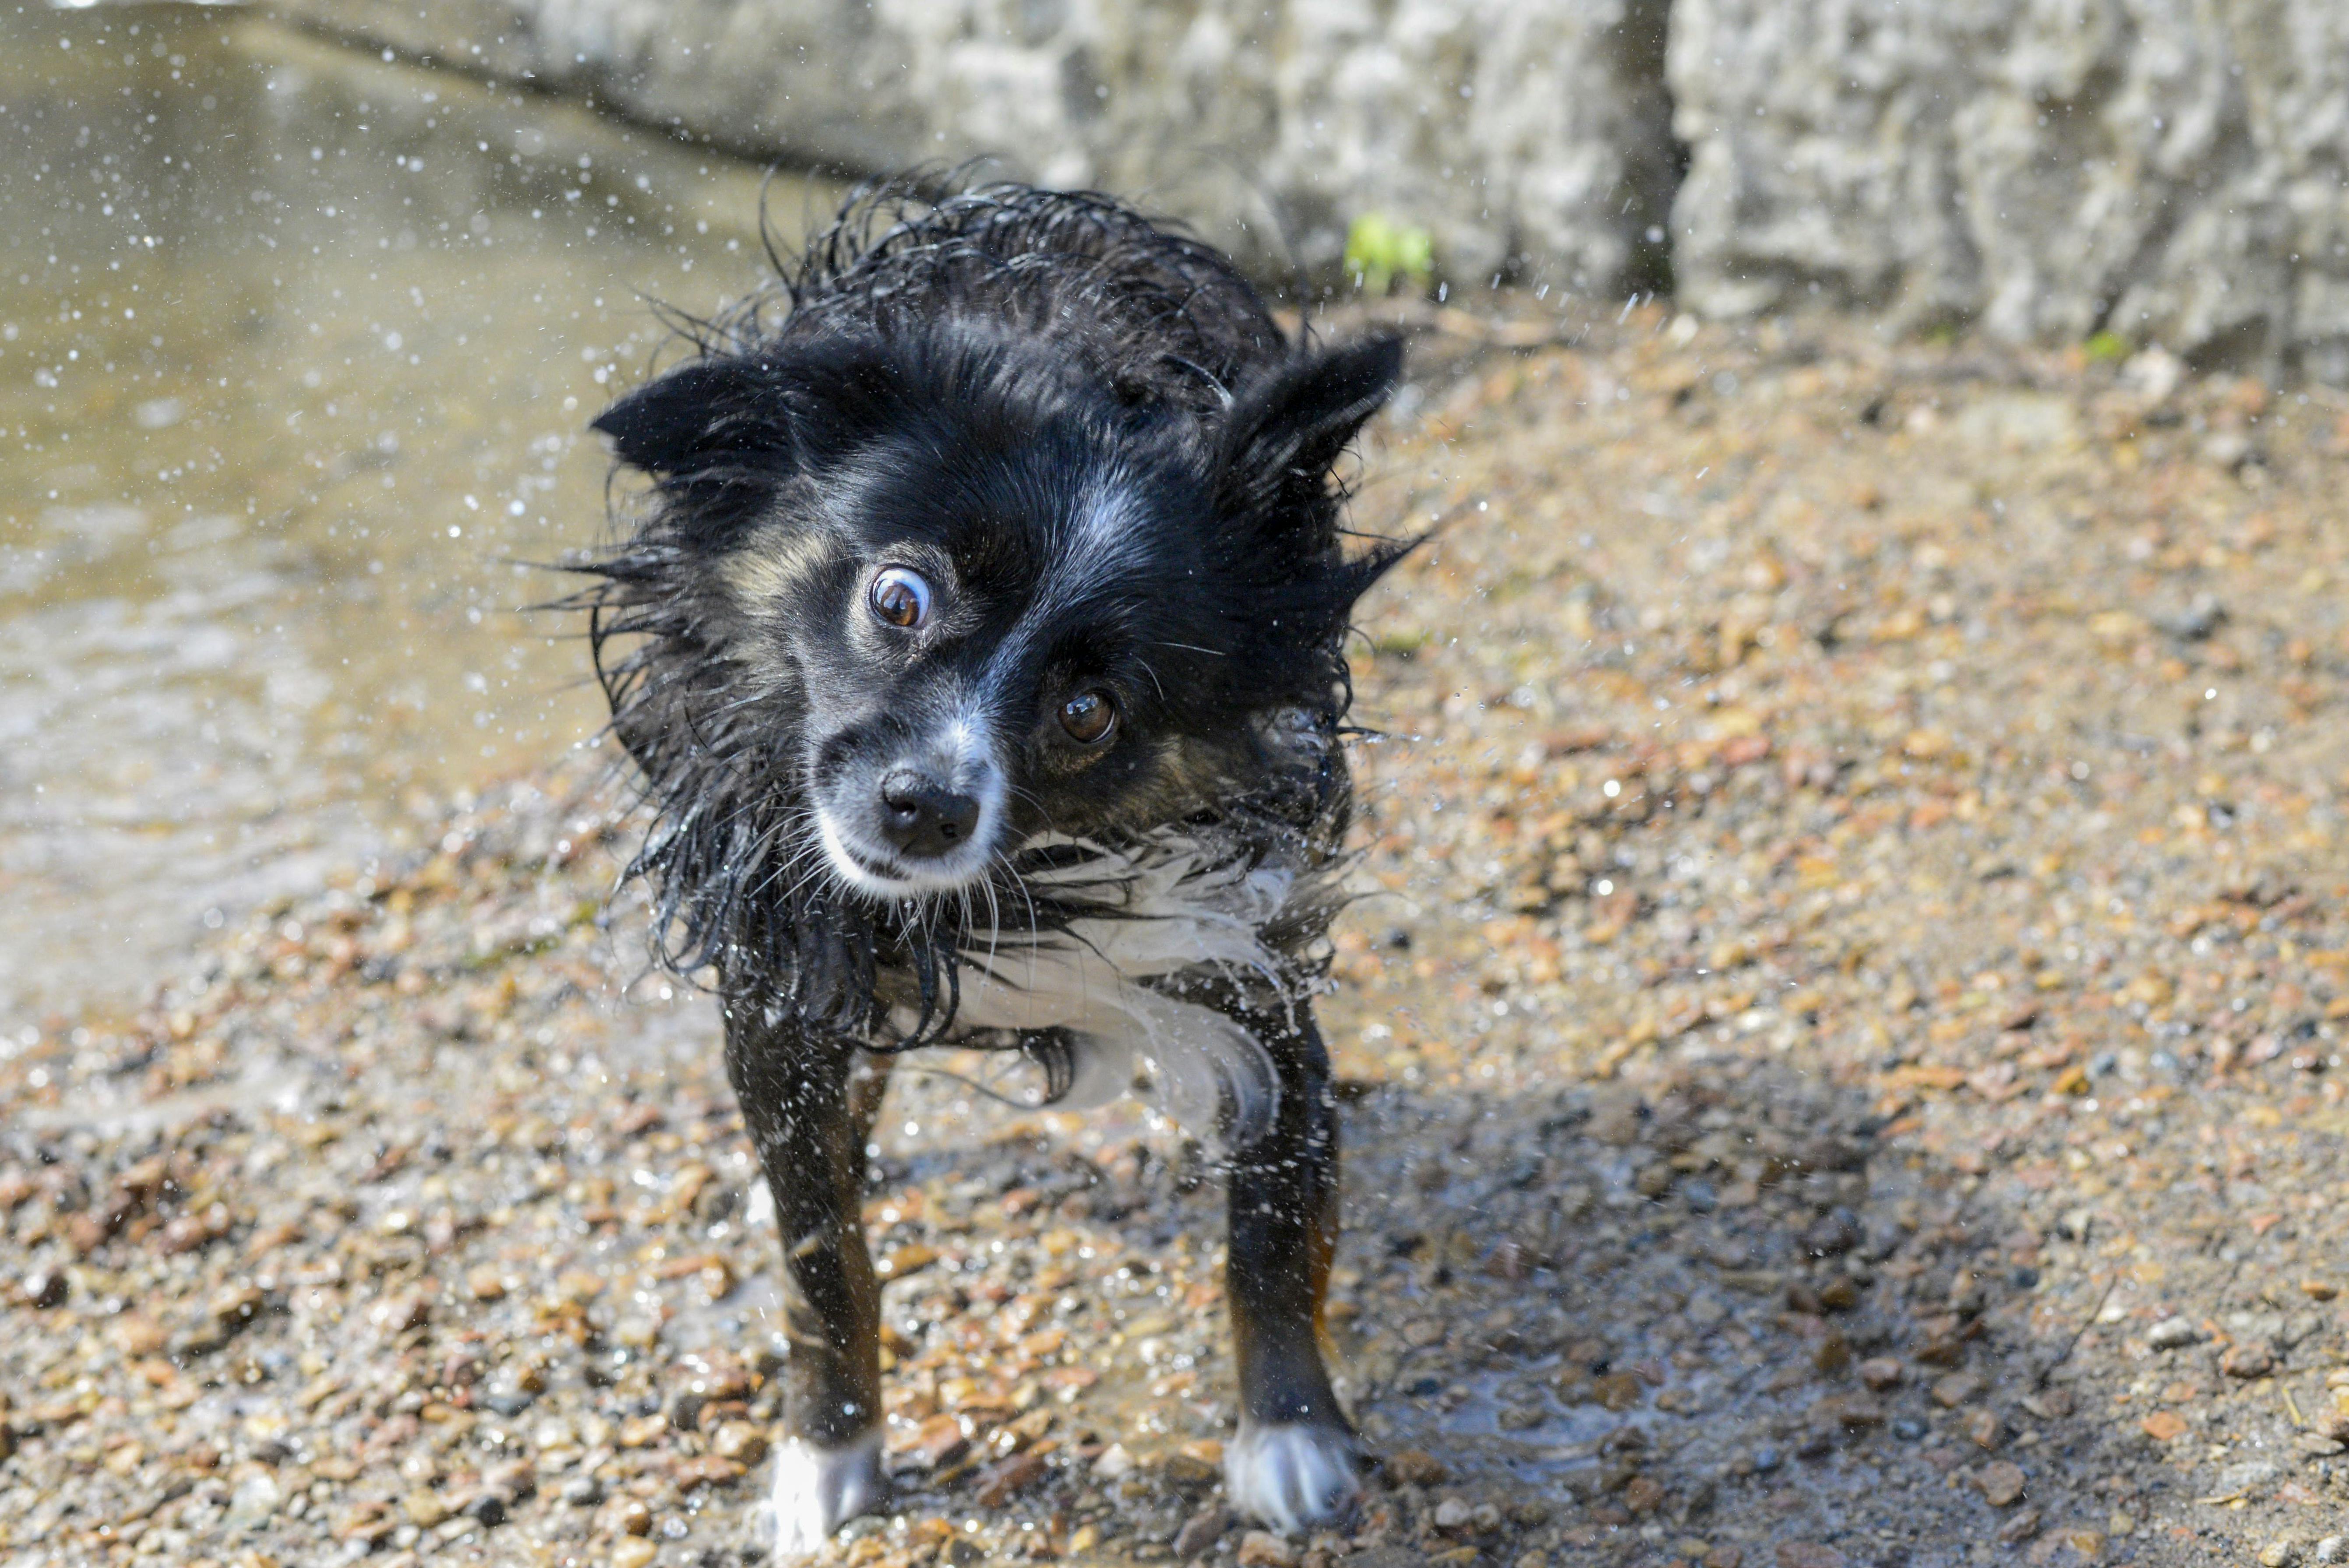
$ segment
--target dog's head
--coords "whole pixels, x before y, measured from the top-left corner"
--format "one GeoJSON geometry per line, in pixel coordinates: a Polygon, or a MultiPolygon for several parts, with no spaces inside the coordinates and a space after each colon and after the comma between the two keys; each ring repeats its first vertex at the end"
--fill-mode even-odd
{"type": "Polygon", "coordinates": [[[1343,552],[1330,468],[1400,376],[1401,346],[1390,337],[1281,357],[1205,415],[1140,393],[1079,353],[988,324],[950,320],[914,331],[828,331],[702,356],[622,398],[596,421],[625,461],[656,476],[671,571],[690,575],[694,644],[712,655],[713,697],[789,717],[793,777],[831,871],[846,885],[880,899],[922,897],[968,887],[1001,854],[1044,830],[1084,837],[1153,827],[1216,803],[1262,767],[1263,721],[1281,709],[1342,703],[1341,638],[1353,601],[1401,551],[1343,552]]]}

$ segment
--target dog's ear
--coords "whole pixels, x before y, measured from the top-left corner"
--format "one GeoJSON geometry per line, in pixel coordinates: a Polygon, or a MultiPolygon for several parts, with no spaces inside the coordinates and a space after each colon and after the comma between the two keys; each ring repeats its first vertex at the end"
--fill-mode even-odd
{"type": "Polygon", "coordinates": [[[1328,472],[1364,422],[1387,401],[1401,378],[1404,349],[1400,336],[1381,334],[1324,351],[1303,353],[1240,394],[1228,411],[1220,449],[1219,491],[1228,509],[1263,512],[1324,497],[1328,472]]]}
{"type": "Polygon", "coordinates": [[[662,376],[619,398],[594,419],[590,428],[610,438],[619,459],[634,467],[659,476],[688,476],[719,463],[754,453],[787,452],[792,445],[789,428],[771,368],[743,358],[716,358],[691,363],[662,376]]]}

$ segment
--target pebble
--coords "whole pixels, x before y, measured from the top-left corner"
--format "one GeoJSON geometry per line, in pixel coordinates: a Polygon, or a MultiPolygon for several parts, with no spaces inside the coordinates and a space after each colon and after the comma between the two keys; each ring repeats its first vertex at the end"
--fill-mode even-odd
{"type": "Polygon", "coordinates": [[[1046,1472],[1046,1458],[1031,1449],[1010,1455],[983,1473],[975,1495],[979,1507],[998,1509],[1041,1479],[1046,1472]]]}
{"type": "Polygon", "coordinates": [[[2280,1536],[2269,1542],[2259,1552],[2257,1559],[2261,1568],[2291,1568],[2302,1560],[2303,1547],[2299,1540],[2290,1536],[2280,1536]]]}
{"type": "Polygon", "coordinates": [[[1936,1379],[1931,1389],[1931,1396],[1935,1402],[1946,1408],[1953,1408],[1965,1404],[1978,1397],[1986,1386],[1985,1379],[1971,1372],[1953,1372],[1936,1379]]]}
{"type": "Polygon", "coordinates": [[[1234,1516],[1222,1506],[1211,1506],[1194,1514],[1178,1530],[1172,1542],[1174,1556],[1186,1560],[1202,1554],[1214,1545],[1231,1527],[1234,1516]]]}
{"type": "Polygon", "coordinates": [[[748,1422],[727,1422],[719,1427],[712,1439],[711,1452],[719,1457],[750,1467],[756,1466],[767,1456],[770,1441],[763,1429],[748,1422]]]}
{"type": "Polygon", "coordinates": [[[1985,1501],[1994,1507],[2010,1507],[2022,1498],[2026,1489],[2026,1477],[2021,1468],[2010,1461],[2000,1460],[1985,1464],[1976,1475],[1976,1483],[1985,1501]]]}
{"type": "Polygon", "coordinates": [[[2232,1377],[2248,1379],[2265,1376],[2274,1369],[2276,1358],[2272,1346],[2262,1339],[2245,1339],[2230,1346],[2220,1358],[2220,1370],[2232,1377]]]}
{"type": "Polygon", "coordinates": [[[2201,1330],[2185,1317],[2174,1316],[2157,1322],[2147,1333],[2147,1343],[2156,1350],[2174,1349],[2199,1343],[2204,1336],[2201,1330]]]}
{"type": "Polygon", "coordinates": [[[2024,1508],[2008,1519],[1998,1530],[1997,1536],[2000,1541],[2010,1544],[2030,1540],[2040,1532],[2043,1522],[2043,1513],[2038,1508],[2024,1508]]]}
{"type": "Polygon", "coordinates": [[[2005,1423],[1996,1411],[1985,1408],[1971,1412],[1964,1419],[1962,1425],[1966,1437],[1978,1447],[1986,1450],[1997,1449],[2005,1439],[2005,1423]]]}
{"type": "Polygon", "coordinates": [[[609,1549],[608,1561],[611,1568],[647,1568],[657,1557],[658,1548],[649,1540],[629,1536],[616,1542],[609,1549]]]}
{"type": "Polygon", "coordinates": [[[1431,1486],[1440,1484],[1449,1477],[1449,1470],[1444,1463],[1426,1452],[1414,1449],[1402,1449],[1386,1456],[1383,1462],[1384,1473],[1397,1485],[1431,1486]]]}
{"type": "Polygon", "coordinates": [[[1237,1554],[1238,1568],[1292,1568],[1299,1557],[1296,1548],[1279,1536],[1261,1530],[1252,1530],[1242,1536],[1237,1554]]]}

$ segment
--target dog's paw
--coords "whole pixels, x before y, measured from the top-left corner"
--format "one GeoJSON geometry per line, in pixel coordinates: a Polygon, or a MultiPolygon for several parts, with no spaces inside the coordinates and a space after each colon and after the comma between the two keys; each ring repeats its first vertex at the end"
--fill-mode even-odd
{"type": "Polygon", "coordinates": [[[842,1522],[874,1508],[885,1499],[888,1486],[881,1465],[881,1435],[877,1430],[848,1445],[827,1449],[794,1438],[778,1449],[769,1505],[776,1532],[775,1555],[783,1560],[816,1553],[842,1522]]]}
{"type": "Polygon", "coordinates": [[[1233,1507],[1285,1533],[1300,1533],[1341,1515],[1360,1495],[1359,1447],[1353,1436],[1340,1427],[1304,1423],[1258,1424],[1244,1422],[1237,1437],[1226,1446],[1225,1462],[1226,1494],[1233,1507]]]}

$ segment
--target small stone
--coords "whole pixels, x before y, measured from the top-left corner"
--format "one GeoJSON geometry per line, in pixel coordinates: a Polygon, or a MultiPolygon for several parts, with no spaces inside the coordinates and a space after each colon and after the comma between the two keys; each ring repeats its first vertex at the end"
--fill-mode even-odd
{"type": "Polygon", "coordinates": [[[1465,1501],[1456,1497],[1446,1497],[1439,1501],[1433,1512],[1433,1522],[1436,1530],[1447,1533],[1463,1532],[1467,1529],[1473,1517],[1473,1509],[1465,1501]]]}
{"type": "Polygon", "coordinates": [[[1881,1403],[1871,1396],[1862,1393],[1851,1393],[1822,1401],[1826,1412],[1844,1427],[1856,1429],[1882,1425],[1887,1413],[1881,1403]]]}
{"type": "Polygon", "coordinates": [[[1811,1225],[1803,1235],[1803,1244],[1815,1256],[1835,1255],[1847,1251],[1860,1241],[1865,1233],[1856,1215],[1848,1209],[1837,1208],[1811,1225]]]}
{"type": "Polygon", "coordinates": [[[1113,1480],[1129,1473],[1135,1468],[1136,1462],[1132,1454],[1119,1443],[1112,1443],[1093,1460],[1091,1473],[1098,1480],[1113,1480]]]}
{"type": "Polygon", "coordinates": [[[1976,1475],[1975,1481],[1985,1501],[1994,1507],[2010,1507],[2022,1498],[2026,1489],[2026,1478],[2020,1467],[2009,1461],[2001,1460],[1986,1464],[1976,1475]]]}
{"type": "Polygon", "coordinates": [[[2314,1553],[2315,1561],[2324,1563],[2331,1563],[2342,1560],[2345,1548],[2349,1548],[2349,1538],[2337,1534],[2323,1538],[2317,1542],[2314,1553]]]}
{"type": "Polygon", "coordinates": [[[271,1519],[285,1500],[276,1480],[265,1471],[249,1475],[236,1485],[222,1522],[228,1532],[238,1532],[258,1529],[271,1519]]]}
{"type": "Polygon", "coordinates": [[[70,1286],[67,1275],[63,1270],[46,1269],[34,1271],[22,1277],[16,1294],[22,1304],[29,1307],[46,1309],[60,1305],[67,1299],[70,1286]]]}
{"type": "Polygon", "coordinates": [[[2328,1457],[2344,1452],[2344,1444],[2337,1439],[2323,1431],[2304,1431],[2295,1435],[2294,1447],[2299,1452],[2313,1457],[2328,1457]]]}
{"type": "Polygon", "coordinates": [[[1775,1554],[1777,1568],[1847,1568],[1848,1560],[1844,1553],[1826,1543],[1795,1541],[1779,1543],[1775,1554]]]}
{"type": "Polygon", "coordinates": [[[508,1500],[493,1491],[485,1491],[477,1494],[468,1501],[462,1511],[485,1527],[493,1527],[502,1522],[508,1512],[508,1500]]]}
{"type": "Polygon", "coordinates": [[[1395,1484],[1427,1486],[1441,1484],[1448,1477],[1449,1471],[1442,1462],[1423,1451],[1413,1449],[1402,1449],[1389,1456],[1384,1462],[1384,1472],[1395,1484]]]}
{"type": "Polygon", "coordinates": [[[1195,1454],[1178,1452],[1167,1457],[1163,1465],[1163,1472],[1171,1483],[1186,1490],[1195,1490],[1213,1485],[1219,1479],[1220,1471],[1215,1463],[1195,1454]]]}
{"type": "Polygon", "coordinates": [[[611,1568],[647,1568],[657,1557],[658,1549],[651,1541],[639,1537],[630,1537],[618,1542],[611,1548],[608,1558],[611,1568]]]}
{"type": "Polygon", "coordinates": [[[2298,1540],[2290,1536],[2281,1536],[2267,1543],[2259,1553],[2257,1560],[2262,1568],[2289,1568],[2302,1560],[2302,1545],[2298,1540]]]}
{"type": "Polygon", "coordinates": [[[467,1277],[467,1286],[475,1300],[483,1303],[493,1303],[502,1299],[507,1293],[504,1281],[500,1272],[494,1267],[484,1265],[470,1272],[467,1277]]]}
{"type": "Polygon", "coordinates": [[[602,1483],[593,1475],[581,1475],[573,1478],[564,1483],[559,1495],[565,1504],[575,1507],[590,1507],[601,1502],[605,1495],[602,1483]]]}
{"type": "Polygon", "coordinates": [[[1180,1559],[1187,1560],[1206,1553],[1228,1531],[1234,1520],[1228,1511],[1219,1506],[1203,1509],[1185,1522],[1177,1532],[1172,1544],[1174,1555],[1180,1559]]]}
{"type": "Polygon", "coordinates": [[[1861,1361],[1856,1368],[1858,1377],[1869,1388],[1881,1392],[1899,1386],[1904,1379],[1905,1370],[1900,1362],[1892,1357],[1878,1357],[1861,1361]]]}
{"type": "Polygon", "coordinates": [[[451,1511],[447,1502],[437,1493],[429,1490],[419,1490],[408,1493],[401,1501],[401,1508],[410,1521],[421,1528],[429,1529],[447,1519],[451,1511]]]}
{"type": "Polygon", "coordinates": [[[982,1475],[975,1497],[981,1508],[997,1509],[1044,1476],[1047,1467],[1045,1457],[1033,1451],[1022,1451],[999,1461],[982,1475]]]}
{"type": "Polygon", "coordinates": [[[920,1243],[914,1243],[896,1248],[885,1254],[875,1266],[875,1273],[885,1280],[902,1278],[926,1268],[936,1262],[939,1254],[936,1249],[920,1243]]]}
{"type": "Polygon", "coordinates": [[[2025,1508],[2011,1517],[1997,1532],[1997,1537],[2002,1542],[2012,1544],[2028,1541],[2039,1533],[2043,1522],[2042,1511],[2035,1508],[2025,1508]]]}
{"type": "Polygon", "coordinates": [[[1279,1536],[1262,1531],[1249,1531],[1241,1538],[1237,1559],[1240,1568],[1291,1568],[1298,1561],[1297,1550],[1279,1536]]]}
{"type": "Polygon", "coordinates": [[[747,1467],[756,1466],[765,1458],[769,1448],[769,1440],[764,1431],[755,1425],[746,1422],[728,1422],[721,1425],[712,1439],[711,1450],[715,1455],[747,1467]]]}
{"type": "Polygon", "coordinates": [[[2273,1349],[2267,1342],[2258,1339],[2243,1339],[2229,1346],[2220,1360],[2220,1370],[2229,1376],[2243,1379],[2249,1379],[2265,1376],[2274,1368],[2276,1360],[2273,1349]]]}
{"type": "Polygon", "coordinates": [[[2147,1415],[2140,1424],[2147,1436],[2158,1442],[2168,1443],[2187,1432],[2188,1423],[2173,1410],[2157,1410],[2147,1415]]]}
{"type": "Polygon", "coordinates": [[[1946,1375],[1936,1380],[1931,1388],[1931,1396],[1935,1402],[1947,1408],[1953,1408],[1969,1402],[1980,1395],[1987,1385],[1980,1375],[1968,1372],[1956,1372],[1946,1375]]]}
{"type": "Polygon", "coordinates": [[[2174,1316],[2156,1323],[2147,1333],[2147,1341],[2149,1346],[2158,1350],[2180,1348],[2197,1343],[2203,1338],[2202,1332],[2192,1323],[2181,1316],[2174,1316]]]}
{"type": "Polygon", "coordinates": [[[1978,1447],[1986,1450],[1994,1449],[2002,1442],[2005,1433],[2004,1424],[1997,1412],[1986,1408],[1970,1413],[1963,1421],[1963,1429],[1967,1438],[1978,1447]]]}
{"type": "Polygon", "coordinates": [[[2243,1460],[2222,1467],[2218,1475],[2217,1491],[2222,1494],[2240,1494],[2261,1488],[2276,1480],[2282,1468],[2273,1461],[2255,1459],[2243,1460]]]}

